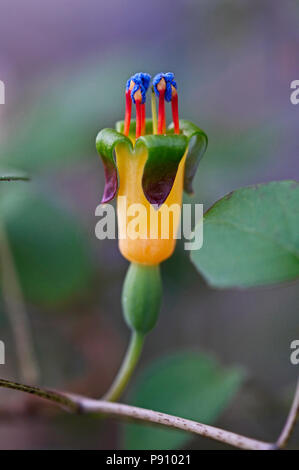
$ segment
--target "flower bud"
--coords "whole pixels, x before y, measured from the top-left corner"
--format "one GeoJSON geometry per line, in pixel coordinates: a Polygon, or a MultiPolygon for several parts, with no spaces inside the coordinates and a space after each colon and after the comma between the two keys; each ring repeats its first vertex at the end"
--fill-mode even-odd
{"type": "Polygon", "coordinates": [[[155,326],[160,309],[162,296],[162,286],[159,265],[144,265],[135,263],[131,263],[125,279],[122,295],[122,303],[124,315],[126,322],[130,328],[140,333],[145,334],[149,332],[155,326]]]}

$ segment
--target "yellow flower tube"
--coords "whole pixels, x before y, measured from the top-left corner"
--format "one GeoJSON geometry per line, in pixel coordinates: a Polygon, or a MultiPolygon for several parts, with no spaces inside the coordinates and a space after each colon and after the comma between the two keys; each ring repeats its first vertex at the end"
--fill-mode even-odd
{"type": "Polygon", "coordinates": [[[119,186],[117,198],[117,208],[119,239],[119,248],[123,256],[131,262],[147,265],[154,265],[162,262],[172,255],[176,242],[176,234],[179,226],[183,189],[183,182],[186,152],[179,164],[176,176],[171,190],[166,200],[159,208],[155,207],[146,199],[142,186],[142,179],[148,154],[144,147],[140,153],[131,152],[126,146],[119,145],[116,149],[116,159],[119,177],[119,186]]]}

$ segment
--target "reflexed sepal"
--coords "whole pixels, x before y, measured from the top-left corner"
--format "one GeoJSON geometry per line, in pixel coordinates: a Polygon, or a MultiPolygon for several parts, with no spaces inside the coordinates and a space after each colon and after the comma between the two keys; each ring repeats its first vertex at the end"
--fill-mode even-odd
{"type": "MultiPolygon", "coordinates": [[[[99,132],[96,141],[96,147],[103,161],[106,181],[102,203],[107,203],[115,197],[118,187],[118,178],[117,169],[114,157],[114,151],[116,146],[121,144],[127,146],[130,152],[135,151],[138,153],[140,148],[145,147],[148,155],[143,174],[142,185],[145,196],[150,203],[158,207],[165,202],[172,188],[177,172],[179,164],[185,153],[187,146],[189,147],[185,166],[184,181],[184,188],[187,193],[192,193],[192,181],[201,158],[206,150],[208,141],[206,134],[199,128],[188,120],[180,120],[180,128],[183,134],[175,135],[172,132],[173,125],[171,124],[167,135],[152,135],[152,120],[146,119],[146,135],[139,138],[136,143],[134,151],[132,141],[129,138],[123,135],[123,121],[117,122],[116,129],[104,129],[99,132]]],[[[131,121],[130,135],[134,132],[135,120],[131,121]]]]}
{"type": "Polygon", "coordinates": [[[136,151],[143,145],[146,147],[148,154],[146,163],[144,169],[142,181],[142,185],[145,196],[150,203],[159,207],[165,202],[173,186],[179,164],[187,148],[187,138],[183,135],[147,135],[139,138],[136,144],[136,151]]]}
{"type": "Polygon", "coordinates": [[[106,128],[100,131],[97,136],[96,141],[96,147],[98,152],[102,159],[104,167],[105,177],[105,185],[104,192],[101,203],[106,203],[110,201],[115,197],[118,187],[118,178],[117,169],[114,157],[114,151],[115,147],[119,144],[123,144],[127,145],[129,149],[132,149],[132,145],[131,141],[127,137],[113,129],[106,128]]]}
{"type": "MultiPolygon", "coordinates": [[[[207,136],[204,131],[191,122],[187,120],[179,120],[180,128],[183,133],[188,139],[188,154],[186,159],[184,179],[184,190],[189,194],[193,193],[192,183],[199,163],[207,148],[208,142],[207,136]]],[[[173,129],[173,122],[169,127],[169,129],[173,129]]]]}
{"type": "MultiPolygon", "coordinates": [[[[140,137],[136,142],[134,150],[137,154],[144,146],[147,153],[147,160],[144,169],[142,181],[142,185],[145,196],[150,203],[159,206],[165,202],[172,188],[176,175],[179,164],[187,148],[187,138],[183,135],[155,135],[151,134],[140,137]]],[[[98,135],[96,142],[97,149],[103,160],[105,171],[106,183],[102,203],[108,202],[115,197],[118,187],[117,167],[114,158],[114,150],[117,144],[123,144],[128,145],[130,152],[133,148],[131,140],[122,134],[123,128],[123,120],[116,123],[116,130],[110,129],[103,129],[98,135]]],[[[146,126],[146,132],[152,132],[152,121],[147,119],[146,126]]],[[[132,121],[130,130],[134,129],[135,122],[132,121]]]]}

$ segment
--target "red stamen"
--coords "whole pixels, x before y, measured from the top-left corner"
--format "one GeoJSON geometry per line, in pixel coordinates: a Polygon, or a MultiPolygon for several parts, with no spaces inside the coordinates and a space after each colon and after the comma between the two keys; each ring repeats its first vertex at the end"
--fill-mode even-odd
{"type": "Polygon", "coordinates": [[[146,112],[145,103],[142,103],[141,106],[141,135],[143,135],[145,134],[146,126],[146,112]]]}
{"type": "Polygon", "coordinates": [[[142,117],[141,115],[142,113],[141,108],[142,110],[141,100],[135,98],[136,110],[136,140],[140,137],[142,128],[142,117]]]}
{"type": "Polygon", "coordinates": [[[129,89],[130,90],[126,90],[126,101],[125,114],[124,131],[124,135],[127,136],[129,135],[130,126],[131,118],[132,101],[131,98],[131,90],[129,89]]]}
{"type": "Polygon", "coordinates": [[[159,100],[158,119],[158,134],[164,134],[166,131],[166,123],[165,104],[165,89],[160,89],[159,92],[159,100]]]}
{"type": "Polygon", "coordinates": [[[172,107],[172,111],[174,126],[174,133],[176,134],[180,134],[179,122],[178,105],[178,95],[175,89],[173,87],[172,94],[172,102],[171,100],[172,107]]]}

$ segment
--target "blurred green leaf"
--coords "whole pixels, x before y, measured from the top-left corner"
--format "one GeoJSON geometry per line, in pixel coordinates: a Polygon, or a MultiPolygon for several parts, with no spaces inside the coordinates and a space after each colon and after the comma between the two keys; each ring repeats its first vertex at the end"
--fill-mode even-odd
{"type": "Polygon", "coordinates": [[[131,64],[123,57],[110,56],[99,61],[93,59],[77,63],[73,66],[61,67],[46,77],[41,77],[36,81],[31,81],[26,90],[27,101],[23,102],[11,122],[9,122],[5,140],[1,144],[3,157],[0,158],[3,164],[12,164],[16,167],[34,172],[45,168],[62,167],[68,166],[73,161],[91,155],[95,158],[95,139],[99,130],[104,127],[114,127],[115,117],[121,118],[124,111],[124,92],[121,83],[124,85],[128,75],[127,71],[131,64]]]}
{"type": "MultiPolygon", "coordinates": [[[[239,369],[224,369],[212,358],[198,353],[188,352],[180,352],[158,360],[149,366],[142,374],[134,387],[130,402],[134,405],[199,421],[209,424],[213,423],[228,404],[236,392],[241,382],[243,374],[239,369]]],[[[175,449],[183,446],[190,437],[186,432],[168,430],[135,424],[127,424],[125,428],[125,448],[130,449],[155,449],[175,449]]]]}
{"type": "Polygon", "coordinates": [[[6,228],[23,290],[27,299],[40,304],[51,305],[69,301],[82,295],[86,289],[92,273],[92,269],[88,249],[88,242],[75,218],[66,210],[34,188],[20,184],[4,192],[0,199],[0,214],[6,228]]]}
{"type": "Polygon", "coordinates": [[[197,268],[213,287],[251,287],[293,280],[299,277],[299,183],[292,181],[283,181],[263,184],[237,190],[218,201],[204,216],[204,236],[203,247],[199,250],[191,252],[191,259],[197,268]]]}
{"type": "Polygon", "coordinates": [[[238,173],[249,170],[253,167],[262,167],[266,164],[270,163],[274,153],[281,143],[279,136],[283,123],[269,120],[265,121],[261,120],[257,122],[255,118],[254,124],[247,124],[244,129],[236,130],[235,126],[230,128],[217,126],[215,130],[215,123],[210,123],[212,138],[209,144],[206,165],[217,171],[221,168],[221,176],[237,172],[238,173]]]}

